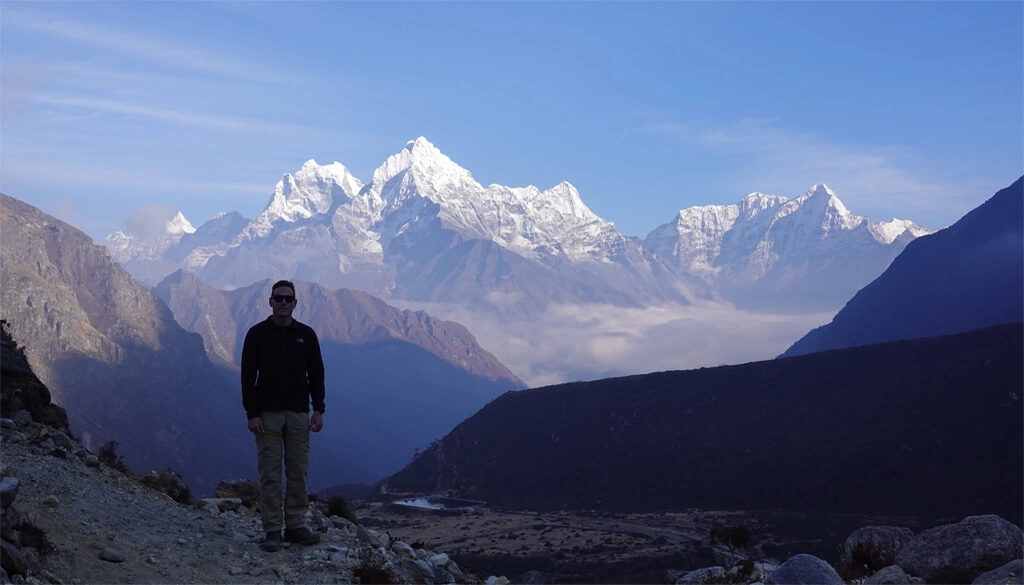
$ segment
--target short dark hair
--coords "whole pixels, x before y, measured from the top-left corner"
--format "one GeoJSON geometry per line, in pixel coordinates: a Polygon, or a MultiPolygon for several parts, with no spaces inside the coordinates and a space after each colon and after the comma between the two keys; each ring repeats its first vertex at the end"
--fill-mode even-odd
{"type": "Polygon", "coordinates": [[[291,281],[285,280],[278,280],[272,287],[271,291],[273,294],[273,291],[280,287],[286,287],[291,288],[294,295],[295,291],[295,285],[291,281]]]}

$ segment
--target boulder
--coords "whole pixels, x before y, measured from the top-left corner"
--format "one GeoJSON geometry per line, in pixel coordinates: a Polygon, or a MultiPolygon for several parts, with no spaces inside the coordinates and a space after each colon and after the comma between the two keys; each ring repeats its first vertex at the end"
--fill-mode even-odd
{"type": "Polygon", "coordinates": [[[6,508],[8,506],[13,503],[17,496],[20,482],[17,477],[8,476],[0,478],[0,507],[6,508]]]}
{"type": "Polygon", "coordinates": [[[1024,557],[1024,531],[1019,527],[996,515],[969,516],[958,523],[939,526],[922,532],[912,539],[897,556],[896,562],[907,574],[923,578],[928,582],[949,583],[969,583],[982,574],[1001,567],[1011,561],[1024,557]]]}
{"type": "Polygon", "coordinates": [[[844,581],[830,564],[820,558],[807,554],[797,554],[786,561],[768,576],[766,585],[844,585],[844,581]]]}
{"type": "Polygon", "coordinates": [[[858,575],[869,575],[875,573],[884,568],[893,565],[898,554],[913,537],[913,533],[909,528],[892,526],[866,526],[856,530],[848,536],[842,547],[840,566],[845,568],[848,573],[858,575]]]}
{"type": "Polygon", "coordinates": [[[899,566],[891,565],[876,572],[864,580],[864,585],[909,585],[911,582],[908,576],[899,566]]]}
{"type": "Polygon", "coordinates": [[[243,505],[250,509],[256,510],[259,505],[259,487],[257,483],[251,480],[241,479],[223,481],[218,484],[214,494],[216,498],[238,498],[242,500],[243,505]]]}
{"type": "Polygon", "coordinates": [[[972,583],[972,585],[1007,585],[1024,583],[1024,560],[1019,559],[1009,562],[998,568],[979,575],[972,583]]]}

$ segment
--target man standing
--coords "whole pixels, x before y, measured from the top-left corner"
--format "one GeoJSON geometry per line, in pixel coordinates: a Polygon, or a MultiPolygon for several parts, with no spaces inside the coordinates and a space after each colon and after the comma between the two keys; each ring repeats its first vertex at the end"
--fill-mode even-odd
{"type": "Polygon", "coordinates": [[[242,399],[248,420],[248,428],[256,436],[263,527],[266,533],[262,546],[265,551],[274,552],[282,549],[282,522],[285,528],[283,540],[306,545],[316,544],[321,538],[305,527],[305,514],[308,509],[306,478],[309,464],[309,431],[318,432],[322,429],[325,405],[324,366],[317,336],[312,328],[291,318],[296,304],[295,288],[293,282],[282,280],[273,285],[269,303],[273,311],[272,315],[249,329],[245,338],[241,358],[242,399]],[[281,481],[283,448],[286,481],[283,520],[281,481]],[[310,398],[314,413],[309,417],[310,398]]]}

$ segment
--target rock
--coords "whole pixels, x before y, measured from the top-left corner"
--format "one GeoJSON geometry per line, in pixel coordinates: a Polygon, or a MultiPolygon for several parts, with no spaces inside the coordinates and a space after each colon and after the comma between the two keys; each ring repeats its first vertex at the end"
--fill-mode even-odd
{"type": "Polygon", "coordinates": [[[50,495],[43,499],[41,503],[45,506],[51,508],[57,508],[60,506],[60,502],[58,498],[54,495],[50,495]]]}
{"type": "Polygon", "coordinates": [[[375,534],[370,531],[365,527],[359,524],[356,529],[356,535],[364,542],[374,547],[380,546],[380,541],[375,534]]]}
{"type": "Polygon", "coordinates": [[[703,568],[688,572],[683,575],[675,582],[676,584],[693,585],[705,583],[713,579],[720,579],[726,572],[726,568],[719,566],[703,568]]]}
{"type": "Polygon", "coordinates": [[[355,524],[344,518],[336,515],[329,518],[330,522],[337,528],[344,530],[350,534],[356,534],[357,529],[355,524]]]}
{"type": "Polygon", "coordinates": [[[107,547],[102,550],[99,554],[100,558],[107,561],[116,563],[125,562],[125,556],[120,552],[115,549],[107,547]]]}
{"type": "Polygon", "coordinates": [[[432,565],[444,568],[450,563],[450,559],[448,555],[444,553],[440,553],[430,557],[429,561],[432,565]]]}
{"type": "Polygon", "coordinates": [[[453,585],[457,583],[457,581],[453,574],[443,568],[434,566],[434,585],[453,585]]]}
{"type": "Polygon", "coordinates": [[[807,554],[797,554],[786,561],[768,576],[766,585],[845,585],[843,581],[833,567],[820,558],[807,554]]]}
{"type": "Polygon", "coordinates": [[[939,526],[922,532],[912,539],[897,557],[896,562],[907,574],[923,578],[928,582],[951,583],[970,583],[978,576],[1024,556],[1024,530],[996,515],[969,516],[958,523],[939,526]]]}
{"type": "Polygon", "coordinates": [[[9,418],[0,418],[0,428],[12,430],[18,427],[17,426],[13,419],[9,418]]]}
{"type": "Polygon", "coordinates": [[[909,585],[911,581],[904,571],[900,567],[895,565],[882,568],[864,580],[864,585],[909,585]]]}
{"type": "Polygon", "coordinates": [[[18,491],[20,481],[17,477],[8,476],[0,478],[0,507],[6,508],[15,501],[18,491]]]}
{"type": "Polygon", "coordinates": [[[11,415],[11,418],[17,427],[21,428],[28,427],[33,422],[33,418],[30,412],[26,410],[19,410],[11,415]]]}
{"type": "Polygon", "coordinates": [[[16,547],[5,540],[0,540],[0,567],[10,575],[16,575],[27,576],[28,572],[28,561],[24,554],[16,547]]]}
{"type": "Polygon", "coordinates": [[[465,576],[463,572],[460,568],[455,561],[451,561],[444,569],[454,576],[457,582],[462,582],[465,580],[465,576]]]}
{"type": "Polygon", "coordinates": [[[214,506],[219,512],[234,511],[239,509],[243,505],[242,498],[206,498],[199,500],[198,504],[202,507],[214,506]]]}
{"type": "Polygon", "coordinates": [[[51,438],[54,442],[56,446],[64,449],[67,451],[76,451],[77,445],[74,440],[69,437],[64,431],[58,430],[51,435],[51,438]]]}
{"type": "Polygon", "coordinates": [[[868,526],[857,529],[849,535],[843,545],[840,560],[840,565],[846,567],[850,574],[872,574],[885,567],[893,565],[898,554],[913,537],[913,533],[909,528],[892,526],[868,526]]]}
{"type": "Polygon", "coordinates": [[[229,480],[220,482],[215,489],[215,498],[236,498],[240,499],[245,507],[254,510],[258,508],[259,502],[259,485],[254,481],[243,479],[229,480]]]}
{"type": "Polygon", "coordinates": [[[401,557],[411,558],[409,559],[417,558],[414,550],[411,546],[404,542],[399,540],[397,540],[392,543],[391,550],[401,557]]]}
{"type": "Polygon", "coordinates": [[[539,571],[535,570],[531,570],[517,576],[510,580],[510,584],[533,585],[544,585],[545,581],[545,576],[539,571]]]}
{"type": "Polygon", "coordinates": [[[1007,585],[1024,583],[1024,560],[1020,559],[1016,559],[1007,563],[1000,567],[979,575],[972,583],[972,585],[1007,585]]]}
{"type": "Polygon", "coordinates": [[[495,576],[491,575],[493,576],[489,576],[485,582],[485,585],[509,585],[510,580],[503,576],[495,576]]]}
{"type": "Polygon", "coordinates": [[[90,453],[86,455],[85,460],[86,465],[91,468],[95,468],[100,466],[100,459],[95,455],[90,453]]]}

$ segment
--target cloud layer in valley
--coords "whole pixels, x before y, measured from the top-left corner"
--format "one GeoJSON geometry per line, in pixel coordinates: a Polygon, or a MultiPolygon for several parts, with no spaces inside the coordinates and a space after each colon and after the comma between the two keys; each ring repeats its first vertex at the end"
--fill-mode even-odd
{"type": "Polygon", "coordinates": [[[727,305],[665,306],[640,309],[598,305],[553,305],[540,317],[506,321],[496,315],[454,305],[398,303],[392,300],[393,304],[411,309],[422,309],[434,316],[462,323],[474,334],[481,345],[532,387],[579,380],[592,380],[625,375],[743,363],[774,358],[810,330],[831,320],[833,313],[794,315],[757,314],[739,310],[727,305]]]}

